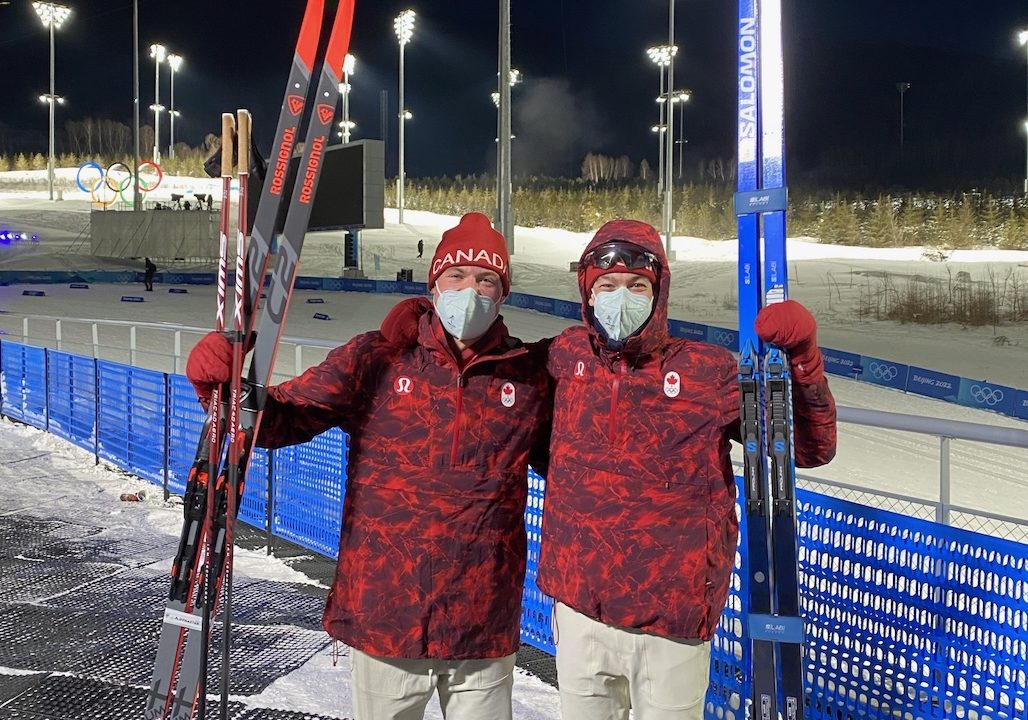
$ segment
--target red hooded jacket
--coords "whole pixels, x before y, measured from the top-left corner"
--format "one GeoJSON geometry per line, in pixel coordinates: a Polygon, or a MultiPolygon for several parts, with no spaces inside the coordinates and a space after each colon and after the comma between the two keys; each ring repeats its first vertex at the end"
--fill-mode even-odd
{"type": "Polygon", "coordinates": [[[336,425],[351,435],[337,571],[322,620],[328,634],[371,655],[399,658],[467,659],[501,657],[517,651],[522,591],[526,562],[525,512],[529,455],[537,448],[532,464],[544,473],[552,388],[545,369],[546,343],[526,345],[509,335],[501,318],[475,346],[478,355],[460,370],[433,312],[419,318],[417,345],[400,347],[385,340],[379,331],[360,335],[330,353],[322,364],[270,390],[258,444],[270,448],[303,442],[336,425]]]}
{"type": "MultiPolygon", "coordinates": [[[[557,383],[549,473],[547,477],[538,586],[545,594],[600,622],[674,638],[710,640],[725,604],[738,541],[735,480],[730,457],[730,439],[739,440],[739,397],[736,360],[730,352],[716,345],[669,337],[667,319],[669,270],[660,237],[652,227],[635,221],[614,221],[603,226],[586,249],[614,240],[625,240],[655,253],[662,262],[650,320],[617,351],[610,350],[593,325],[584,266],[578,269],[585,325],[566,329],[551,345],[548,366],[557,383]]],[[[824,378],[808,386],[793,385],[796,462],[802,466],[821,465],[835,456],[835,403],[824,378]]]]}

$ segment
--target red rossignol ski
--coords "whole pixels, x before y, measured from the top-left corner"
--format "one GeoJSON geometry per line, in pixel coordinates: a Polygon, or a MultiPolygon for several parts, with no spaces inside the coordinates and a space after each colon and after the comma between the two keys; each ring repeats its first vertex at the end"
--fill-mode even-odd
{"type": "MultiPolygon", "coordinates": [[[[166,719],[174,709],[179,717],[188,717],[194,700],[175,690],[184,643],[190,631],[199,631],[203,620],[194,607],[198,583],[197,569],[204,544],[208,478],[213,467],[216,474],[221,452],[211,453],[211,444],[220,445],[223,429],[222,405],[220,400],[211,404],[201,433],[195,460],[188,477],[184,497],[184,521],[178,549],[172,565],[172,579],[144,716],[146,720],[166,719]]],[[[250,272],[242,278],[244,294],[244,325],[249,336],[253,325],[254,312],[271,252],[271,240],[282,199],[289,191],[284,180],[297,138],[317,54],[324,13],[324,0],[308,0],[297,43],[276,130],[273,152],[276,172],[268,174],[263,186],[246,262],[250,272]]],[[[225,281],[219,277],[219,318],[223,318],[225,281]]],[[[221,330],[221,320],[216,320],[215,328],[221,330]]],[[[240,280],[237,261],[237,285],[240,280]]]]}
{"type": "MultiPolygon", "coordinates": [[[[203,591],[199,594],[194,611],[202,615],[212,613],[219,599],[229,548],[226,537],[235,518],[228,513],[229,505],[237,503],[242,494],[251,451],[257,435],[287,310],[298,268],[298,260],[306,234],[326,150],[332,132],[344,59],[349,47],[354,0],[341,0],[336,12],[304,141],[304,146],[276,256],[276,263],[254,338],[254,349],[245,385],[241,390],[239,424],[229,432],[236,462],[226,462],[214,485],[212,523],[204,528],[209,550],[204,565],[203,591]],[[228,478],[233,478],[234,487],[230,492],[228,478]]],[[[206,675],[201,657],[210,636],[201,632],[187,638],[176,696],[192,699],[193,707],[202,696],[198,690],[206,675]]],[[[190,712],[172,715],[172,720],[190,720],[190,712]]],[[[222,719],[227,720],[227,704],[222,704],[222,719]]],[[[204,717],[204,704],[200,702],[200,720],[204,717]]]]}

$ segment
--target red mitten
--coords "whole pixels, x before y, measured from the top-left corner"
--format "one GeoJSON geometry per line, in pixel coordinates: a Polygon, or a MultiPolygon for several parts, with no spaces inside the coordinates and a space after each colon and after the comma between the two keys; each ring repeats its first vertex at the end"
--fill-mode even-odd
{"type": "Polygon", "coordinates": [[[787,300],[763,307],[758,314],[755,323],[755,331],[762,341],[786,350],[789,354],[791,372],[794,379],[800,384],[812,384],[822,380],[824,373],[823,358],[816,341],[816,321],[810,312],[797,301],[787,300]]]}
{"type": "Polygon", "coordinates": [[[214,389],[231,379],[232,345],[228,338],[223,334],[211,331],[198,342],[190,353],[186,365],[186,376],[193,385],[197,395],[204,407],[208,406],[214,389]]]}
{"type": "Polygon", "coordinates": [[[415,345],[418,339],[420,318],[426,313],[432,310],[433,306],[430,300],[426,297],[417,297],[402,301],[393,307],[383,321],[380,330],[384,338],[391,344],[398,347],[407,347],[415,345]]]}

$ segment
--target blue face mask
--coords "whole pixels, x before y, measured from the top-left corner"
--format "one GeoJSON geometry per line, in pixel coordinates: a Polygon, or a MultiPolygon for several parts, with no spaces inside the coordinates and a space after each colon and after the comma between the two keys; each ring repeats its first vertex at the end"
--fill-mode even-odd
{"type": "Polygon", "coordinates": [[[596,319],[607,334],[609,339],[617,341],[623,340],[638,331],[650,317],[652,310],[652,298],[630,292],[628,288],[622,287],[612,291],[593,293],[593,311],[596,319]]]}
{"type": "Polygon", "coordinates": [[[449,290],[439,293],[434,299],[434,306],[443,326],[451,336],[462,341],[474,341],[486,333],[498,316],[498,307],[491,298],[478,294],[473,288],[469,287],[459,291],[449,290]]]}

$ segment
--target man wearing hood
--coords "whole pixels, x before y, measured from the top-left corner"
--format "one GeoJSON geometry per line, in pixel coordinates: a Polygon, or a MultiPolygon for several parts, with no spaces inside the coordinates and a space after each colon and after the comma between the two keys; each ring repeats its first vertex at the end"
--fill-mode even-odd
{"type": "MultiPolygon", "coordinates": [[[[545,474],[553,386],[545,370],[546,343],[527,345],[510,335],[497,311],[509,292],[510,274],[506,242],[482,213],[469,213],[442,236],[427,274],[433,302],[418,301],[403,343],[390,342],[379,330],[356,336],[301,376],[270,388],[257,445],[272,448],[301,443],[337,425],[350,435],[346,487],[337,568],[322,620],[328,634],[352,647],[353,702],[358,720],[418,720],[435,692],[447,720],[510,720],[514,662],[520,635],[521,597],[528,549],[524,524],[528,462],[545,474]]],[[[186,371],[201,398],[209,400],[214,387],[230,379],[231,346],[223,335],[210,333],[190,353],[186,371]]]]}
{"type": "MultiPolygon", "coordinates": [[[[557,384],[537,586],[556,601],[554,625],[563,720],[628,720],[630,707],[636,720],[701,720],[709,675],[710,642],[725,604],[737,546],[736,490],[729,443],[740,439],[737,363],[731,353],[716,345],[669,337],[667,318],[670,271],[659,235],[653,227],[639,221],[617,220],[603,224],[583,253],[577,270],[584,324],[564,331],[550,346],[548,367],[557,384]]],[[[806,468],[827,463],[835,453],[835,404],[825,379],[812,316],[798,303],[788,301],[762,309],[755,326],[762,339],[790,351],[797,464],[806,468]]]]}

